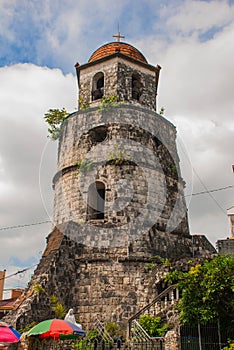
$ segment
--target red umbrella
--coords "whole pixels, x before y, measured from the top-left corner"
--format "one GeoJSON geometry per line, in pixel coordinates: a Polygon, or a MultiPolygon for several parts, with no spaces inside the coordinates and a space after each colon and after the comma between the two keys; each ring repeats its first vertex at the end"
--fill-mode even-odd
{"type": "Polygon", "coordinates": [[[4,322],[0,322],[0,343],[14,343],[19,341],[21,334],[18,332],[12,327],[8,325],[4,322]]]}

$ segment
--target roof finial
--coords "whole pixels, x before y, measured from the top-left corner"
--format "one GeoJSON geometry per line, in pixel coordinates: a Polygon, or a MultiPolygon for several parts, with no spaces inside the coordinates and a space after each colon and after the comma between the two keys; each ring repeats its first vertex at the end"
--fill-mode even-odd
{"type": "Polygon", "coordinates": [[[118,25],[118,34],[116,35],[111,36],[118,39],[117,40],[119,43],[120,41],[121,38],[125,38],[125,36],[121,36],[120,34],[119,27],[119,23],[118,25]]]}

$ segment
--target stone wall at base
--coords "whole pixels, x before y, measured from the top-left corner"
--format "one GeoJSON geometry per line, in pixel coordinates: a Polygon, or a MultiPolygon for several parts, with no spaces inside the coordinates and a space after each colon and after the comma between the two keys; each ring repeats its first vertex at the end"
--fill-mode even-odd
{"type": "Polygon", "coordinates": [[[51,295],[56,295],[66,309],[73,307],[77,318],[86,330],[95,328],[97,319],[105,323],[115,322],[121,326],[126,327],[128,319],[157,296],[166,286],[164,280],[165,275],[170,269],[175,267],[184,270],[188,269],[188,260],[193,259],[191,254],[181,260],[175,259],[171,266],[163,265],[163,259],[158,256],[152,265],[152,257],[131,255],[126,247],[102,248],[85,246],[70,237],[64,235],[56,228],[48,237],[47,247],[39,264],[23,296],[20,304],[6,317],[6,321],[21,329],[33,321],[37,323],[43,320],[55,317],[50,301],[51,295]],[[35,283],[39,285],[46,291],[38,294],[34,290],[35,283]]]}

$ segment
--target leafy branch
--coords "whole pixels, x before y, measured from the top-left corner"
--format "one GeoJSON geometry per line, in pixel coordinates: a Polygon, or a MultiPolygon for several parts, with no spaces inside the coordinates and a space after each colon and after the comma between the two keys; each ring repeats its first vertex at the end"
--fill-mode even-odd
{"type": "Polygon", "coordinates": [[[59,138],[61,131],[61,126],[64,120],[67,118],[68,114],[68,113],[65,108],[61,108],[63,109],[49,109],[47,113],[44,114],[44,118],[45,120],[49,126],[48,131],[49,133],[48,138],[49,136],[52,140],[56,140],[59,138]]]}
{"type": "Polygon", "coordinates": [[[178,308],[181,322],[191,324],[195,322],[205,323],[219,319],[222,325],[230,323],[234,318],[234,258],[227,255],[219,255],[210,260],[206,260],[203,264],[198,264],[191,266],[188,272],[183,272],[176,270],[170,272],[167,276],[167,280],[172,283],[176,283],[182,295],[179,301],[178,308]]]}
{"type": "Polygon", "coordinates": [[[140,316],[139,323],[146,332],[152,337],[162,337],[165,335],[166,329],[167,331],[169,327],[167,324],[163,324],[160,317],[153,317],[149,315],[144,314],[140,316]]]}

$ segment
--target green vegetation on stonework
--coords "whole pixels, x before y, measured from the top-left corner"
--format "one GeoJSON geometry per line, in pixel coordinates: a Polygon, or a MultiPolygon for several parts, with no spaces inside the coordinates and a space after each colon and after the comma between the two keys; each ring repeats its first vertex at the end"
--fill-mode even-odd
{"type": "Polygon", "coordinates": [[[143,329],[147,332],[150,337],[163,337],[168,329],[170,327],[166,324],[163,324],[160,317],[153,317],[149,315],[144,314],[140,316],[139,323],[143,329]]]}
{"type": "Polygon", "coordinates": [[[181,292],[181,296],[177,308],[180,314],[180,321],[191,325],[198,322],[202,324],[212,321],[217,321],[219,320],[222,327],[234,326],[234,258],[228,255],[218,255],[209,260],[207,260],[202,264],[196,264],[195,266],[191,266],[188,272],[183,272],[176,270],[169,272],[166,278],[170,283],[176,283],[181,292]]]}
{"type": "Polygon", "coordinates": [[[112,95],[108,97],[104,96],[102,97],[100,106],[99,107],[97,111],[97,112],[101,112],[106,111],[114,107],[115,107],[121,103],[122,102],[117,102],[117,95],[112,95]]]}
{"type": "Polygon", "coordinates": [[[93,162],[85,158],[81,161],[77,162],[76,164],[78,168],[77,172],[77,176],[80,172],[82,173],[86,173],[92,170],[94,166],[93,162]]]}
{"type": "Polygon", "coordinates": [[[84,100],[85,99],[81,96],[80,96],[78,101],[79,105],[79,109],[81,110],[85,110],[89,108],[90,106],[90,104],[84,100]]]}
{"type": "Polygon", "coordinates": [[[34,320],[32,323],[31,321],[31,323],[26,325],[24,328],[20,329],[19,328],[19,333],[21,333],[21,334],[25,332],[27,332],[37,324],[34,320]]]}
{"type": "Polygon", "coordinates": [[[57,140],[59,138],[61,131],[61,126],[63,122],[67,117],[68,115],[68,111],[67,113],[66,109],[62,108],[63,109],[49,109],[47,113],[44,114],[44,118],[48,125],[49,125],[48,132],[50,134],[47,136],[53,140],[57,140]]]}
{"type": "Polygon", "coordinates": [[[159,256],[153,256],[151,257],[150,258],[150,262],[145,265],[148,270],[154,270],[158,265],[167,266],[171,266],[171,263],[168,258],[162,258],[159,256]]]}
{"type": "Polygon", "coordinates": [[[118,145],[116,145],[114,146],[115,150],[108,153],[108,162],[112,164],[119,165],[125,163],[125,164],[129,162],[129,157],[123,150],[119,149],[118,145]]]}
{"type": "Polygon", "coordinates": [[[58,318],[63,319],[66,314],[66,310],[62,303],[61,303],[56,295],[48,295],[48,294],[44,288],[39,284],[35,284],[34,287],[34,292],[38,294],[45,294],[48,298],[50,301],[50,307],[51,309],[54,313],[56,318],[58,318]]]}
{"type": "Polygon", "coordinates": [[[176,175],[177,175],[177,169],[176,165],[173,165],[171,168],[173,174],[176,175]]]}
{"type": "Polygon", "coordinates": [[[165,108],[163,107],[162,106],[159,112],[160,115],[164,115],[165,111],[165,108]]]}

